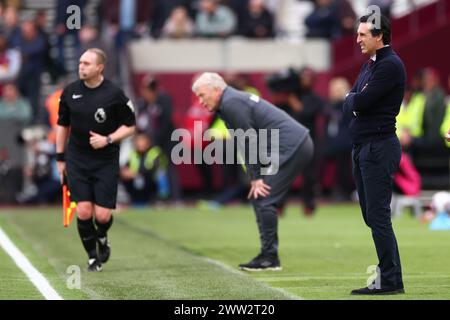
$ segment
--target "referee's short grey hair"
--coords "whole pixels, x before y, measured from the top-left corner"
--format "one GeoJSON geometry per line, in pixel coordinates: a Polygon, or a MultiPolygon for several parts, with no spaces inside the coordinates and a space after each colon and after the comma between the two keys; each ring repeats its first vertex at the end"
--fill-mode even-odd
{"type": "Polygon", "coordinates": [[[90,48],[85,51],[87,52],[92,52],[96,54],[97,56],[97,60],[99,64],[107,65],[106,64],[107,60],[107,56],[105,52],[101,49],[97,48],[90,48]]]}
{"type": "Polygon", "coordinates": [[[193,92],[197,92],[200,87],[203,86],[207,86],[213,88],[218,88],[223,90],[225,89],[227,85],[224,80],[219,74],[210,72],[206,72],[202,74],[197,78],[192,86],[192,90],[193,92]]]}

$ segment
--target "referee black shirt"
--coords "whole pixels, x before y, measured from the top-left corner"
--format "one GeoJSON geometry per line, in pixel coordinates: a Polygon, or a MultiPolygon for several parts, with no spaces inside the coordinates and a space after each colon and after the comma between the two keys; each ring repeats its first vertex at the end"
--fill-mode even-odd
{"type": "Polygon", "coordinates": [[[131,127],[135,125],[135,114],[133,104],[125,95],[121,89],[114,85],[111,81],[104,79],[102,83],[96,88],[90,88],[86,86],[82,80],[75,81],[67,86],[63,92],[60,99],[58,125],[65,127],[71,127],[68,146],[69,150],[97,157],[119,156],[119,144],[112,144],[100,149],[94,149],[90,144],[90,131],[106,136],[116,131],[119,127],[123,125],[131,127]]]}

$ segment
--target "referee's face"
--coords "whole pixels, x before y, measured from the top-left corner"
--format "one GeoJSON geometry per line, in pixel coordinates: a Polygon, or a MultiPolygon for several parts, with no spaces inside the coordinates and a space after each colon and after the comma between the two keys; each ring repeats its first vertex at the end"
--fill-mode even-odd
{"type": "Polygon", "coordinates": [[[86,81],[97,77],[101,75],[103,67],[103,65],[98,63],[98,59],[97,55],[93,52],[87,51],[80,57],[79,66],[79,74],[80,80],[82,80],[86,81]]]}

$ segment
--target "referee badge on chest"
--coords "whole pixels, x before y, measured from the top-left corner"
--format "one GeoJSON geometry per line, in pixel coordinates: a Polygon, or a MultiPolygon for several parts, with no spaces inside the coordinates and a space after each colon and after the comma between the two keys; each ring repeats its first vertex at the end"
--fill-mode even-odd
{"type": "Polygon", "coordinates": [[[106,114],[105,110],[102,108],[98,108],[94,116],[95,120],[99,123],[103,123],[105,122],[107,117],[106,114]]]}

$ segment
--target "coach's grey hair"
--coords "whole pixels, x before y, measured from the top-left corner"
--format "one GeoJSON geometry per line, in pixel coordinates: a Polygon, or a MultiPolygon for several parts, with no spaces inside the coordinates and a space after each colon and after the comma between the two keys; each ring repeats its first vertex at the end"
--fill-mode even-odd
{"type": "Polygon", "coordinates": [[[208,86],[212,88],[218,88],[223,90],[225,89],[227,85],[224,80],[219,74],[210,72],[205,72],[198,77],[192,86],[192,91],[195,93],[202,86],[208,86]]]}

